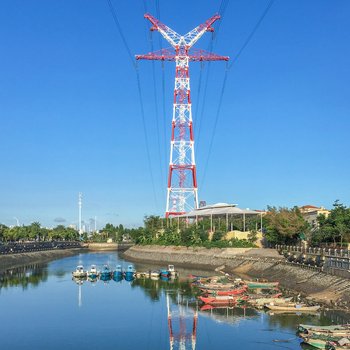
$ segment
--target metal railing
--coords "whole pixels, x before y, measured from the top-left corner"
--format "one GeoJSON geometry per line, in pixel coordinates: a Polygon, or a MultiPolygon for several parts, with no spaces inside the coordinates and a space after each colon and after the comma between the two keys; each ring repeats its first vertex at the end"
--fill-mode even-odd
{"type": "Polygon", "coordinates": [[[81,242],[71,241],[51,241],[49,242],[9,242],[4,244],[0,244],[0,255],[14,254],[32,252],[41,251],[63,249],[82,248],[81,242]]]}
{"type": "Polygon", "coordinates": [[[312,247],[293,246],[283,245],[277,245],[276,248],[285,258],[286,263],[300,266],[301,267],[315,267],[326,273],[343,277],[350,278],[350,254],[349,250],[343,249],[312,247]]]}

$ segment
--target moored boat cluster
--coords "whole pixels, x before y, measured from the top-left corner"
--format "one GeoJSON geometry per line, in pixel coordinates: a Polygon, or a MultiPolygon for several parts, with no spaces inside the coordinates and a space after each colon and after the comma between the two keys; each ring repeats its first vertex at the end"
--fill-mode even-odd
{"type": "Polygon", "coordinates": [[[168,268],[163,269],[144,272],[137,272],[133,265],[129,265],[125,270],[121,265],[117,265],[113,271],[108,265],[104,265],[102,269],[99,271],[96,265],[91,265],[90,270],[84,270],[84,267],[82,265],[78,265],[75,271],[72,272],[73,279],[82,281],[85,280],[94,281],[98,280],[107,281],[112,279],[116,281],[120,281],[124,279],[131,282],[135,278],[143,278],[147,277],[152,278],[168,278],[166,279],[177,277],[177,272],[174,267],[174,265],[168,265],[168,268]]]}
{"type": "Polygon", "coordinates": [[[247,281],[235,278],[230,278],[230,276],[219,276],[209,277],[191,276],[193,279],[193,284],[201,291],[201,295],[197,298],[204,303],[203,310],[221,306],[233,306],[247,303],[256,308],[267,308],[274,312],[316,312],[321,307],[318,305],[308,305],[304,303],[297,302],[293,302],[291,297],[284,297],[279,288],[279,282],[255,281],[247,281]]]}
{"type": "Polygon", "coordinates": [[[313,347],[318,349],[335,350],[350,349],[350,324],[342,325],[318,326],[312,325],[308,325],[300,324],[297,331],[299,336],[303,341],[305,343],[313,347]]]}

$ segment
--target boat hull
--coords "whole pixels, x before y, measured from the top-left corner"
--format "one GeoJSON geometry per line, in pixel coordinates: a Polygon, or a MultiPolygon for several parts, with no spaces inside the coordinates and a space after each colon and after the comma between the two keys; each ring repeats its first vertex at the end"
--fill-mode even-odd
{"type": "Polygon", "coordinates": [[[290,305],[292,306],[286,305],[276,305],[266,304],[265,306],[269,309],[273,311],[293,312],[315,312],[319,310],[320,306],[308,306],[290,305]]]}
{"type": "Polygon", "coordinates": [[[206,297],[200,296],[199,299],[206,304],[213,305],[234,305],[238,303],[242,302],[248,299],[249,298],[245,296],[241,297],[224,296],[218,297],[206,297]]]}
{"type": "Polygon", "coordinates": [[[249,289],[269,289],[276,288],[279,286],[279,282],[245,282],[249,289]]]}

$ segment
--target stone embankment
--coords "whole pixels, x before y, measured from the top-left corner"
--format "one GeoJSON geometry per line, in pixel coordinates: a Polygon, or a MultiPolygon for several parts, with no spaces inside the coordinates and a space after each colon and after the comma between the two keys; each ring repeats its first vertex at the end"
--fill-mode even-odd
{"type": "Polygon", "coordinates": [[[75,255],[82,251],[82,249],[77,248],[73,249],[55,250],[40,251],[23,253],[11,254],[0,256],[0,272],[8,269],[17,267],[29,264],[38,263],[43,263],[62,258],[75,255]]]}
{"type": "Polygon", "coordinates": [[[269,249],[235,248],[217,249],[174,247],[145,246],[133,246],[124,253],[125,257],[131,260],[170,263],[190,267],[201,267],[217,271],[219,270],[246,278],[260,278],[271,280],[279,281],[282,287],[302,294],[311,300],[350,309],[350,281],[347,279],[327,274],[316,269],[301,268],[299,266],[286,263],[284,257],[278,254],[277,250],[269,249]]]}
{"type": "Polygon", "coordinates": [[[88,243],[83,246],[90,250],[95,251],[115,251],[117,250],[121,251],[129,249],[134,244],[124,243],[88,243]]]}

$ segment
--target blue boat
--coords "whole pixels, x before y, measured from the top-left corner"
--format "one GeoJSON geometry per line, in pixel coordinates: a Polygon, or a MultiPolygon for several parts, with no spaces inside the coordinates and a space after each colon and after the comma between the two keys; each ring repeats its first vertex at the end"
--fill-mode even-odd
{"type": "Polygon", "coordinates": [[[113,271],[113,279],[116,281],[121,281],[123,277],[123,274],[121,265],[117,265],[115,271],[113,271]]]}
{"type": "Polygon", "coordinates": [[[97,279],[98,275],[98,271],[97,270],[96,265],[91,265],[91,267],[89,271],[88,272],[88,278],[92,280],[93,280],[97,279]]]}
{"type": "Polygon", "coordinates": [[[107,281],[111,279],[111,274],[112,276],[110,269],[108,265],[104,265],[104,266],[101,272],[100,273],[100,280],[105,281],[107,281]]]}
{"type": "Polygon", "coordinates": [[[130,281],[132,281],[134,279],[135,273],[136,272],[133,265],[129,265],[126,270],[125,273],[125,280],[130,281]]]}
{"type": "Polygon", "coordinates": [[[166,269],[161,269],[160,272],[160,276],[164,278],[169,278],[171,275],[170,271],[166,269]]]}

